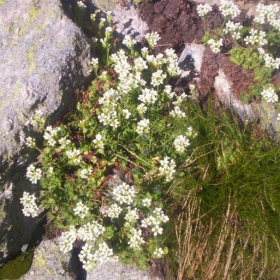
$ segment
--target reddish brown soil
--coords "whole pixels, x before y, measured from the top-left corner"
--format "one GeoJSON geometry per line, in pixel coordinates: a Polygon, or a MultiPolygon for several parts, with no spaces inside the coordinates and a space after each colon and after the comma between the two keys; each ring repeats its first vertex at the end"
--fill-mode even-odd
{"type": "MultiPolygon", "coordinates": [[[[150,31],[155,31],[159,33],[161,37],[156,52],[161,52],[170,47],[174,48],[179,56],[182,52],[186,43],[200,43],[204,32],[203,23],[198,15],[196,11],[197,4],[189,0],[158,0],[150,1],[146,0],[139,6],[141,18],[148,24],[150,31]]],[[[214,81],[218,71],[221,67],[224,72],[233,84],[232,91],[236,97],[240,97],[241,93],[249,91],[249,85],[254,83],[252,71],[243,69],[242,67],[236,65],[229,61],[228,56],[220,54],[216,55],[207,47],[204,56],[201,71],[199,77],[201,82],[197,85],[201,98],[213,91],[214,81]]],[[[215,4],[212,12],[207,15],[205,21],[206,25],[206,29],[214,29],[221,26],[223,19],[215,4]]],[[[180,79],[176,85],[187,92],[188,85],[186,81],[180,79]]],[[[224,53],[232,47],[232,41],[228,39],[223,49],[224,53]]],[[[246,14],[243,10],[241,14],[237,20],[243,22],[246,14]]]]}

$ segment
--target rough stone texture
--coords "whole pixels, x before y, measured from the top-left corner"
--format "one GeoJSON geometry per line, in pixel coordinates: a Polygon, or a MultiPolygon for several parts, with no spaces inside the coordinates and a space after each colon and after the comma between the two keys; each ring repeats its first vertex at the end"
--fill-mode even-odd
{"type": "Polygon", "coordinates": [[[122,266],[119,262],[114,260],[111,260],[107,262],[98,266],[90,272],[87,275],[87,280],[124,280],[124,279],[129,280],[152,280],[148,272],[143,271],[127,266],[129,267],[122,266]]]}
{"type": "Polygon", "coordinates": [[[71,253],[64,254],[60,252],[58,245],[58,239],[54,239],[52,240],[46,240],[42,241],[35,251],[34,256],[33,262],[29,272],[20,278],[22,280],[71,280],[78,279],[76,274],[75,267],[72,266],[70,261],[71,257],[71,253]]]}
{"type": "Polygon", "coordinates": [[[123,1],[123,4],[118,4],[118,0],[92,0],[92,3],[104,11],[112,11],[113,15],[113,21],[117,28],[116,31],[123,35],[128,35],[140,42],[143,38],[145,33],[147,33],[149,29],[146,23],[140,18],[139,13],[132,1],[123,1]]]}
{"type": "Polygon", "coordinates": [[[61,117],[63,113],[75,104],[75,88],[86,84],[86,78],[89,74],[90,45],[80,29],[64,14],[59,0],[6,0],[0,2],[0,113],[1,117],[0,128],[0,227],[0,264],[10,257],[18,253],[23,244],[28,244],[35,226],[35,219],[23,217],[19,200],[24,191],[36,192],[36,186],[31,184],[25,177],[26,166],[34,160],[34,156],[26,158],[26,149],[24,142],[30,119],[34,114],[35,109],[40,108],[46,117],[51,116],[51,120],[61,117]]]}

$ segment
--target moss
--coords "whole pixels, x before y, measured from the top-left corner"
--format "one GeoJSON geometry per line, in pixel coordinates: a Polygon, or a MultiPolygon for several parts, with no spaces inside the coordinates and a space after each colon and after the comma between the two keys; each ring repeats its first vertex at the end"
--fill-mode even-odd
{"type": "Polygon", "coordinates": [[[34,267],[46,267],[46,260],[42,253],[41,252],[37,252],[35,257],[34,260],[34,267]]]}
{"type": "Polygon", "coordinates": [[[23,275],[28,272],[31,266],[33,257],[33,252],[25,252],[13,259],[8,262],[0,268],[0,279],[18,279],[23,275]]]}
{"type": "Polygon", "coordinates": [[[3,5],[5,2],[5,0],[0,0],[0,5],[3,5]]]}

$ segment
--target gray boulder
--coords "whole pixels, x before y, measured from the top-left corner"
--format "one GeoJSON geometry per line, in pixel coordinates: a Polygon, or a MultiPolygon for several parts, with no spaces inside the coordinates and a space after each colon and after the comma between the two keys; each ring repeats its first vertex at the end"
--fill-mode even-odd
{"type": "Polygon", "coordinates": [[[37,190],[36,185],[32,185],[25,177],[26,166],[35,159],[35,155],[26,157],[27,151],[25,144],[26,133],[29,134],[30,121],[36,109],[41,109],[45,117],[51,117],[50,120],[61,118],[63,114],[76,104],[75,89],[87,83],[90,72],[90,44],[83,33],[64,13],[59,0],[6,0],[0,2],[0,113],[1,117],[0,126],[0,226],[0,264],[10,257],[18,253],[22,245],[29,243],[33,231],[36,225],[36,220],[23,216],[19,199],[24,191],[33,192],[37,190]]]}

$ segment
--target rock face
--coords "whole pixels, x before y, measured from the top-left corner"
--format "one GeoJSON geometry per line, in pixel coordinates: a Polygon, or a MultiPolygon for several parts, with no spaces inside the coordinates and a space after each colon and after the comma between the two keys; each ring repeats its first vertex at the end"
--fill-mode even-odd
{"type": "Polygon", "coordinates": [[[51,240],[46,240],[42,241],[35,251],[34,256],[33,262],[29,272],[19,279],[24,280],[67,280],[82,279],[76,277],[80,276],[77,272],[77,267],[73,266],[74,262],[71,263],[71,253],[64,254],[60,252],[58,245],[58,239],[51,240]]]}
{"type": "Polygon", "coordinates": [[[59,0],[1,0],[0,5],[0,112],[1,117],[0,128],[0,228],[0,265],[7,258],[19,252],[22,245],[28,243],[35,225],[35,220],[23,217],[19,200],[24,191],[35,191],[37,187],[24,178],[26,167],[34,158],[25,158],[26,148],[24,144],[30,121],[36,109],[41,109],[45,117],[49,117],[53,120],[60,117],[75,104],[75,89],[80,86],[85,85],[89,74],[90,46],[82,31],[64,14],[59,0]]]}

